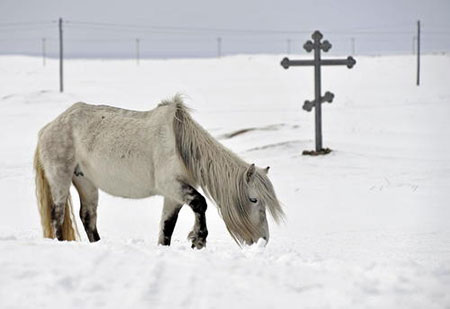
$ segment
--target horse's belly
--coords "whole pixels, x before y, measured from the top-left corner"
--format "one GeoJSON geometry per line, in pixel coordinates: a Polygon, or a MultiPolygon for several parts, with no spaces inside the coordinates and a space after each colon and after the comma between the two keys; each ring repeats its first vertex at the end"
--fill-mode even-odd
{"type": "Polygon", "coordinates": [[[151,173],[145,166],[141,168],[135,168],[128,166],[123,166],[126,164],[113,164],[110,162],[96,162],[95,168],[89,165],[80,164],[80,168],[84,176],[88,178],[94,185],[103,191],[114,196],[117,196],[127,198],[145,198],[156,194],[154,187],[154,181],[151,173]]]}

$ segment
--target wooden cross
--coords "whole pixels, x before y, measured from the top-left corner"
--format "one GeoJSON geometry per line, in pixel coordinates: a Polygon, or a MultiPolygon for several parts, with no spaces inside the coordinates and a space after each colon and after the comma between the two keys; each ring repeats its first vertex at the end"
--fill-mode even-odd
{"type": "Polygon", "coordinates": [[[303,152],[306,154],[322,154],[327,153],[331,150],[322,148],[322,136],[321,113],[321,103],[326,102],[331,103],[334,97],[333,93],[327,91],[322,97],[321,94],[321,65],[346,65],[350,70],[356,63],[354,58],[350,56],[345,59],[321,59],[321,49],[325,52],[331,49],[332,46],[329,41],[325,40],[321,42],[323,36],[319,31],[315,31],[312,35],[313,41],[309,40],[303,45],[304,49],[308,52],[314,51],[314,60],[291,60],[286,57],[280,62],[283,68],[287,69],[291,66],[314,66],[315,72],[315,100],[311,101],[304,101],[303,109],[309,112],[314,106],[315,110],[315,136],[316,148],[315,152],[303,152]]]}

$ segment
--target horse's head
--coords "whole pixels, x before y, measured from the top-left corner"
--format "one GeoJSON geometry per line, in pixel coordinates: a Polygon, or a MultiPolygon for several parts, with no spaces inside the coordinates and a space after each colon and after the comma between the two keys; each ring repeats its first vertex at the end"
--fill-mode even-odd
{"type": "Polygon", "coordinates": [[[232,236],[238,243],[245,244],[251,244],[255,243],[261,238],[267,241],[269,240],[269,229],[266,214],[267,209],[277,223],[284,215],[271,183],[267,176],[269,167],[263,169],[255,167],[252,163],[241,175],[242,178],[237,183],[236,194],[233,200],[233,207],[228,207],[225,211],[222,208],[222,214],[227,227],[232,236]]]}

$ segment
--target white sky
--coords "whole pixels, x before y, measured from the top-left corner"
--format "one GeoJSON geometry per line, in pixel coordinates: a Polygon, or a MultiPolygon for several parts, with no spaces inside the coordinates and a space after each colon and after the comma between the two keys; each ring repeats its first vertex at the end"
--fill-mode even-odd
{"type": "Polygon", "coordinates": [[[424,52],[450,51],[450,0],[387,0],[373,1],[339,0],[299,1],[287,0],[273,1],[261,0],[239,1],[235,0],[221,1],[194,0],[188,1],[155,1],[133,0],[124,1],[90,0],[79,0],[75,1],[59,0],[26,1],[22,0],[0,0],[0,54],[41,54],[42,46],[41,41],[45,36],[47,53],[54,56],[57,51],[57,23],[51,23],[61,16],[67,21],[64,26],[66,56],[134,57],[136,52],[136,38],[140,38],[140,52],[142,57],[172,57],[189,56],[196,57],[217,55],[217,38],[222,37],[222,54],[251,53],[287,53],[290,38],[292,53],[304,53],[301,47],[314,29],[319,29],[333,45],[332,54],[352,54],[351,38],[355,39],[355,54],[412,53],[417,20],[421,19],[423,26],[422,44],[424,52]],[[41,22],[37,24],[21,24],[28,22],[41,22]]]}

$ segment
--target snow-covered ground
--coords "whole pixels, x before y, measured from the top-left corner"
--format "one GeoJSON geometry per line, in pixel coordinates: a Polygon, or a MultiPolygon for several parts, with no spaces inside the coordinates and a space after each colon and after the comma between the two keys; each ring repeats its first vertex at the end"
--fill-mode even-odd
{"type": "Polygon", "coordinates": [[[410,56],[376,57],[357,57],[358,64],[351,71],[344,67],[330,67],[323,70],[323,89],[336,93],[335,102],[323,105],[324,145],[335,150],[331,155],[320,157],[301,156],[301,150],[314,148],[314,116],[301,110],[303,100],[313,98],[313,72],[311,68],[292,68],[286,71],[279,64],[282,56],[227,56],[221,59],[144,60],[139,67],[132,60],[68,60],[65,64],[65,94],[58,93],[58,63],[51,59],[44,68],[39,58],[0,56],[0,308],[450,308],[450,63],[448,55],[430,55],[422,57],[422,86],[415,87],[415,59],[410,56]],[[77,100],[141,110],[151,109],[162,99],[177,93],[185,93],[187,104],[196,110],[193,116],[217,138],[249,162],[271,167],[270,176],[287,215],[286,223],[279,226],[271,224],[271,240],[266,248],[254,246],[241,249],[232,240],[211,202],[207,214],[210,234],[206,250],[192,250],[186,238],[195,218],[188,207],[182,210],[171,247],[156,246],[162,199],[126,200],[101,194],[98,219],[101,241],[90,245],[83,234],[83,242],[60,242],[42,239],[34,194],[32,159],[38,130],[77,100]],[[228,139],[227,134],[246,128],[255,129],[228,139]]]}

